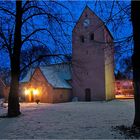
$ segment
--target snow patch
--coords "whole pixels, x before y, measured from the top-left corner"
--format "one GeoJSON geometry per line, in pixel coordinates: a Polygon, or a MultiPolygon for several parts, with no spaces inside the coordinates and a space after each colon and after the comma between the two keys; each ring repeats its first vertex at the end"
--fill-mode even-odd
{"type": "MultiPolygon", "coordinates": [[[[134,115],[134,104],[133,100],[116,100],[107,102],[106,101],[84,102],[74,102],[54,104],[40,103],[39,104],[33,103],[20,103],[21,107],[22,115],[16,118],[0,118],[0,132],[1,130],[0,137],[2,139],[33,139],[31,138],[40,139],[78,139],[103,139],[101,138],[107,139],[111,139],[116,138],[120,139],[125,137],[117,132],[112,130],[112,126],[116,126],[121,125],[129,126],[132,124],[134,115]]],[[[7,110],[7,108],[0,108],[0,114],[7,110]]]]}

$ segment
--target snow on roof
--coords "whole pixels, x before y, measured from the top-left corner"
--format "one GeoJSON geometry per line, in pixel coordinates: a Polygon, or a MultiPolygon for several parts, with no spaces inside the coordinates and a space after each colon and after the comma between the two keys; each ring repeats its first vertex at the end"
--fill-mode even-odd
{"type": "Polygon", "coordinates": [[[30,68],[26,75],[20,82],[21,83],[25,83],[30,81],[31,77],[33,74],[35,70],[34,68],[30,68]]]}
{"type": "MultiPolygon", "coordinates": [[[[51,65],[43,67],[40,67],[40,69],[42,73],[49,83],[55,88],[63,88],[70,89],[72,88],[70,84],[69,85],[68,80],[71,80],[71,66],[68,64],[54,64],[56,65],[51,65]]],[[[32,70],[34,69],[30,69],[26,76],[24,78],[21,82],[21,83],[24,82],[28,82],[30,79],[34,71],[32,70]]]]}

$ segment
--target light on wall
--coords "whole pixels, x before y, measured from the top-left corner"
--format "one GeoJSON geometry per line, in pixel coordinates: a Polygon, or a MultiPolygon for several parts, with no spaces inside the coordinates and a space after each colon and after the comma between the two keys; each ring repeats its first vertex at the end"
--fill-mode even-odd
{"type": "Polygon", "coordinates": [[[38,89],[34,89],[33,92],[34,95],[38,95],[39,94],[39,90],[38,89]]]}
{"type": "Polygon", "coordinates": [[[25,91],[25,95],[29,95],[30,94],[30,90],[26,89],[25,89],[24,93],[25,91]]]}
{"type": "Polygon", "coordinates": [[[32,93],[34,95],[38,95],[39,94],[39,90],[34,88],[32,88],[26,89],[26,87],[24,91],[25,95],[28,95],[32,93]]]}

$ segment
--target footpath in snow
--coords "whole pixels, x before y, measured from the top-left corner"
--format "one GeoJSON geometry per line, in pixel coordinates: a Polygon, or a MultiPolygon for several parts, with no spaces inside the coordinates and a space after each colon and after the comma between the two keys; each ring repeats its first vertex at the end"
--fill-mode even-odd
{"type": "MultiPolygon", "coordinates": [[[[45,104],[41,103],[38,105],[35,103],[21,103],[21,108],[22,116],[15,118],[0,118],[0,139],[29,139],[35,138],[36,139],[41,139],[45,138],[52,139],[91,139],[96,139],[101,138],[103,139],[124,138],[124,136],[119,134],[118,132],[113,130],[112,126],[124,125],[129,126],[132,124],[134,115],[134,104],[133,100],[114,100],[107,102],[103,101],[91,102],[74,102],[55,104],[45,104]]],[[[0,107],[0,115],[6,112],[7,108],[0,107]]]]}

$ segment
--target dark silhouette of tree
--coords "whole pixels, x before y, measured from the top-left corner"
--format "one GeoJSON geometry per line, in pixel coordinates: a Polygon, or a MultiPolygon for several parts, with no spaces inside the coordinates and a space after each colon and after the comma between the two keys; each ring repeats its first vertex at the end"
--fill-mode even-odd
{"type": "Polygon", "coordinates": [[[69,26],[70,20],[63,18],[67,16],[71,15],[68,8],[56,1],[32,1],[28,0],[24,1],[20,0],[8,2],[4,1],[0,2],[0,16],[1,20],[0,27],[0,49],[5,49],[8,53],[10,58],[11,76],[10,90],[9,94],[8,103],[8,117],[17,117],[20,113],[20,109],[18,93],[19,91],[19,84],[20,74],[23,69],[44,58],[45,57],[57,57],[64,56],[67,52],[65,48],[64,41],[69,40],[69,36],[70,35],[66,34],[64,26],[69,26]],[[21,68],[21,57],[27,57],[20,54],[28,48],[33,48],[33,46],[39,46],[42,45],[47,48],[50,45],[51,53],[46,51],[46,54],[36,54],[40,55],[27,64],[24,68],[21,68]],[[62,14],[62,7],[64,11],[62,14]]]}
{"type": "Polygon", "coordinates": [[[126,79],[133,79],[133,75],[132,64],[132,60],[131,56],[126,56],[128,57],[125,57],[121,60],[120,65],[121,69],[121,73],[123,73],[123,75],[124,75],[126,79]]]}
{"type": "Polygon", "coordinates": [[[115,76],[115,79],[120,80],[126,79],[125,75],[121,72],[119,70],[115,76]]]}
{"type": "MultiPolygon", "coordinates": [[[[21,70],[26,68],[26,64],[27,65],[33,61],[37,59],[39,59],[37,58],[41,55],[49,55],[51,54],[50,50],[46,47],[42,46],[35,46],[31,48],[27,48],[27,49],[22,51],[21,54],[21,70]]],[[[33,63],[33,67],[41,66],[42,65],[46,65],[51,63],[51,58],[49,58],[45,57],[41,59],[35,63],[33,63]]]]}
{"type": "MultiPolygon", "coordinates": [[[[128,59],[124,59],[123,57],[123,60],[127,66],[128,66],[126,70],[131,71],[133,71],[134,92],[135,111],[135,115],[133,125],[137,127],[140,127],[140,63],[139,59],[140,55],[140,2],[138,1],[134,1],[132,0],[130,4],[125,7],[123,6],[123,2],[117,1],[112,1],[112,5],[110,9],[110,18],[106,18],[108,19],[105,21],[109,21],[109,23],[111,23],[115,33],[116,33],[121,26],[123,22],[124,25],[124,22],[130,22],[130,24],[132,20],[133,32],[133,34],[128,36],[124,36],[124,40],[117,40],[116,42],[116,46],[115,50],[117,55],[117,59],[119,59],[120,56],[126,54],[129,50],[129,54],[132,53],[132,61],[129,59],[131,55],[129,55],[128,59]],[[114,14],[113,16],[113,10],[115,6],[116,3],[119,7],[117,8],[120,9],[116,15],[114,14]],[[130,46],[130,44],[135,44],[134,45],[134,49],[133,46],[133,45],[131,45],[132,47],[133,48],[128,47],[130,46]],[[119,13],[121,14],[118,14],[119,13]],[[125,20],[126,19],[128,20],[125,20]]],[[[103,8],[101,2],[100,5],[101,9],[103,12],[103,8]]],[[[107,8],[107,5],[111,5],[105,2],[107,8]]],[[[125,30],[125,28],[123,28],[123,33],[125,30]]],[[[101,13],[103,13],[102,11],[101,13]]]]}
{"type": "Polygon", "coordinates": [[[132,1],[131,4],[131,16],[133,28],[133,34],[134,46],[134,50],[132,58],[133,72],[134,89],[134,93],[135,107],[135,113],[134,122],[134,126],[140,127],[140,63],[139,59],[140,55],[140,2],[138,1],[132,1]]]}
{"type": "Polygon", "coordinates": [[[9,85],[10,81],[10,71],[9,67],[2,67],[1,65],[0,70],[0,78],[4,83],[5,85],[9,85]]]}
{"type": "MultiPolygon", "coordinates": [[[[131,20],[130,22],[131,14],[131,3],[128,1],[113,1],[107,2],[109,1],[103,1],[100,0],[92,2],[94,4],[94,8],[98,16],[101,17],[104,22],[104,23],[110,30],[113,35],[114,39],[114,43],[115,49],[113,46],[113,48],[115,51],[115,60],[116,64],[117,64],[115,69],[117,70],[118,66],[124,58],[124,53],[126,58],[126,56],[130,57],[132,54],[133,43],[131,42],[133,41],[132,36],[131,30],[128,29],[128,27],[131,27],[131,20]]],[[[98,26],[96,30],[102,26],[104,25],[102,24],[98,26]]],[[[89,3],[91,2],[86,2],[89,3]]],[[[108,43],[110,43],[109,41],[108,43]]]]}
{"type": "Polygon", "coordinates": [[[37,59],[41,56],[39,55],[46,55],[46,56],[51,54],[50,50],[46,47],[45,48],[42,44],[42,46],[35,46],[31,48],[27,48],[26,50],[22,50],[21,53],[20,66],[21,70],[20,79],[21,79],[26,75],[28,70],[32,67],[36,67],[43,66],[50,64],[51,64],[51,59],[54,59],[50,57],[45,57],[41,59],[37,59]],[[35,59],[37,61],[33,63],[32,63],[35,59]]]}
{"type": "Polygon", "coordinates": [[[20,55],[22,43],[21,35],[22,19],[23,14],[22,10],[23,12],[22,5],[22,1],[16,1],[16,8],[15,23],[14,40],[13,54],[10,50],[11,54],[10,52],[11,69],[11,78],[10,91],[8,99],[8,116],[10,117],[14,117],[20,115],[20,111],[19,98],[18,94],[19,86],[20,69],[20,55]]]}

